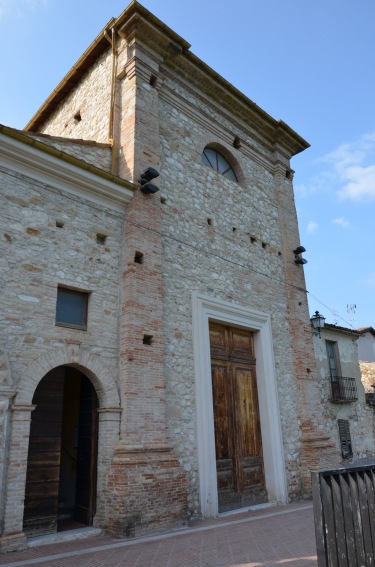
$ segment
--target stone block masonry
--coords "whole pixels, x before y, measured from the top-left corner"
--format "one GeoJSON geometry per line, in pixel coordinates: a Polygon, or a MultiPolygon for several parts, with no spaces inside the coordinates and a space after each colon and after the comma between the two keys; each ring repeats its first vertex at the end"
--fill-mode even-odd
{"type": "Polygon", "coordinates": [[[2,238],[1,246],[3,262],[2,271],[3,291],[0,318],[3,340],[10,361],[14,384],[18,385],[27,365],[70,340],[77,340],[85,348],[93,348],[95,353],[106,353],[107,363],[113,375],[117,375],[118,300],[120,259],[122,245],[117,235],[122,233],[123,219],[116,211],[105,210],[80,198],[64,194],[52,187],[44,186],[35,182],[31,184],[27,178],[9,171],[3,171],[1,180],[2,186],[3,214],[1,220],[1,235],[8,234],[10,239],[2,238]],[[80,289],[90,293],[87,332],[55,326],[57,285],[80,289]],[[104,245],[97,242],[97,233],[106,234],[106,241],[104,245]]]}
{"type": "Polygon", "coordinates": [[[45,122],[39,132],[67,138],[90,140],[101,143],[108,143],[110,97],[112,62],[111,50],[108,42],[108,48],[84,76],[78,87],[74,89],[59,107],[57,112],[45,122]]]}
{"type": "MultiPolygon", "coordinates": [[[[121,237],[124,219],[122,214],[110,207],[105,208],[90,200],[64,192],[55,186],[36,181],[15,170],[3,168],[0,175],[2,211],[0,222],[1,246],[0,276],[2,291],[0,318],[1,337],[0,407],[6,411],[1,413],[0,440],[2,451],[0,462],[1,517],[0,528],[0,547],[7,550],[25,547],[25,535],[22,530],[24,497],[30,424],[33,407],[31,403],[38,382],[53,368],[67,364],[77,367],[91,378],[95,386],[103,408],[119,409],[117,344],[119,318],[118,307],[120,263],[123,247],[121,237]],[[56,326],[56,298],[58,285],[89,292],[87,331],[56,326]],[[105,242],[98,241],[98,234],[105,235],[105,242]]],[[[111,428],[99,444],[98,463],[98,486],[102,485],[107,465],[119,438],[119,420],[116,428],[111,428]]],[[[104,489],[98,493],[97,507],[100,512],[104,489]]],[[[102,518],[103,525],[108,522],[102,518]]]]}
{"type": "Polygon", "coordinates": [[[303,267],[294,263],[293,249],[300,244],[293,192],[292,157],[309,145],[282,122],[277,122],[192,55],[188,44],[134,1],[113,24],[115,33],[105,29],[32,122],[33,137],[63,152],[136,184],[145,168],[154,167],[161,175],[153,181],[161,191],[147,196],[139,189],[126,201],[113,203],[103,188],[99,198],[86,189],[86,197],[74,188],[74,174],[47,184],[11,165],[3,170],[1,180],[2,215],[0,221],[0,279],[4,290],[0,329],[11,372],[15,401],[8,392],[7,405],[25,408],[26,420],[13,426],[6,441],[9,468],[0,472],[0,485],[12,482],[0,546],[23,545],[22,517],[28,437],[33,394],[39,381],[53,368],[66,365],[80,369],[91,380],[99,399],[97,506],[93,524],[121,537],[131,537],[183,524],[190,517],[200,517],[208,504],[213,515],[218,514],[214,426],[212,416],[212,391],[208,329],[209,320],[242,327],[253,333],[259,371],[257,385],[262,408],[261,425],[266,483],[271,502],[279,503],[310,496],[310,470],[340,463],[340,452],[323,412],[310,330],[303,267]],[[57,285],[89,293],[87,331],[55,325],[57,285]],[[237,182],[203,163],[202,153],[207,146],[219,152],[233,168],[237,182]],[[204,317],[195,319],[196,297],[206,298],[204,317]],[[197,338],[203,336],[202,345],[196,346],[197,338]],[[206,452],[200,450],[203,437],[206,452]]]}

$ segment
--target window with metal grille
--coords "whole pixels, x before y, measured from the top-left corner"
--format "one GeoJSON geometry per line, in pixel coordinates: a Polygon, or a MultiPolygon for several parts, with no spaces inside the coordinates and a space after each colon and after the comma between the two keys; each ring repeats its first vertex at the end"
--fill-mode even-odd
{"type": "Polygon", "coordinates": [[[330,341],[326,341],[326,348],[328,363],[329,375],[331,394],[330,400],[337,403],[356,401],[358,398],[357,392],[356,379],[352,377],[345,377],[341,375],[341,370],[338,346],[337,342],[330,341]]]}
{"type": "Polygon", "coordinates": [[[341,445],[342,455],[344,459],[351,458],[353,455],[352,449],[352,445],[350,433],[349,421],[347,420],[340,419],[337,421],[338,425],[340,441],[341,445]]]}

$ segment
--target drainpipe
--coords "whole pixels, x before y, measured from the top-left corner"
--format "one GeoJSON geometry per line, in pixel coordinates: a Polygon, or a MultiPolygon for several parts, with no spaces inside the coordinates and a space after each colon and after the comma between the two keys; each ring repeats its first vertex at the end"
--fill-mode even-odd
{"type": "Polygon", "coordinates": [[[110,102],[109,119],[109,126],[108,135],[109,141],[112,147],[111,173],[115,175],[116,173],[116,153],[117,147],[114,134],[114,114],[116,90],[116,79],[117,61],[116,38],[116,31],[114,27],[111,28],[111,36],[109,36],[107,30],[103,33],[112,46],[112,65],[111,88],[110,102]]]}

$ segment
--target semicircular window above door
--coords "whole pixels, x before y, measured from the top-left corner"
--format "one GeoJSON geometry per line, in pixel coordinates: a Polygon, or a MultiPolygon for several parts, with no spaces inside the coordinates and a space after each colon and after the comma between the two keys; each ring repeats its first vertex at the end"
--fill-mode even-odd
{"type": "Polygon", "coordinates": [[[213,169],[219,173],[230,179],[234,181],[238,181],[235,173],[233,168],[223,155],[215,149],[210,147],[206,147],[202,154],[202,160],[204,164],[213,169]]]}

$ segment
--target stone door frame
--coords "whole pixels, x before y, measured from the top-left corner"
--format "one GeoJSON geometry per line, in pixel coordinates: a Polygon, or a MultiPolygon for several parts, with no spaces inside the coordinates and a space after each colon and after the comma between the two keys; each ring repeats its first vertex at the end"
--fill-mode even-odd
{"type": "Polygon", "coordinates": [[[254,332],[254,345],[257,369],[257,381],[266,486],[270,502],[287,503],[288,499],[286,475],[277,387],[277,381],[273,349],[271,319],[269,314],[231,303],[195,292],[192,297],[193,311],[193,331],[197,427],[198,459],[201,512],[204,518],[218,516],[218,503],[212,389],[209,332],[209,320],[250,330],[254,332]]]}

